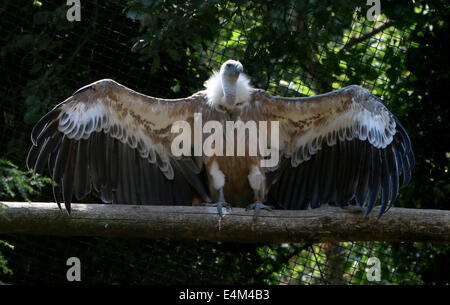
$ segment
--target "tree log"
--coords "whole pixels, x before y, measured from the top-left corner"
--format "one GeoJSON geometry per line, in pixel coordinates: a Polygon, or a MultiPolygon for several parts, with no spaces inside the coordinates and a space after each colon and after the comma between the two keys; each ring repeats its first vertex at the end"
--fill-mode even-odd
{"type": "Polygon", "coordinates": [[[192,206],[152,206],[93,204],[72,204],[72,211],[71,215],[59,210],[55,203],[0,202],[0,234],[23,234],[75,236],[131,237],[200,239],[252,243],[308,242],[308,243],[354,241],[425,241],[443,243],[450,243],[450,211],[418,209],[392,208],[382,217],[378,219],[378,208],[375,208],[369,217],[365,217],[363,208],[350,206],[344,208],[325,206],[317,209],[298,211],[282,210],[262,211],[254,223],[253,212],[236,207],[226,211],[223,218],[218,217],[217,208],[192,206]]]}

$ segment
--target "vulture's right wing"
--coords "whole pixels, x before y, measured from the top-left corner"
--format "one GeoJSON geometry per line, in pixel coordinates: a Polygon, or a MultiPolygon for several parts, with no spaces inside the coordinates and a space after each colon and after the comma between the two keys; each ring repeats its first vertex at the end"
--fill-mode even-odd
{"type": "Polygon", "coordinates": [[[271,184],[269,198],[284,209],[303,209],[309,206],[316,207],[323,203],[345,205],[352,200],[362,206],[366,206],[366,213],[370,212],[376,201],[380,198],[381,207],[380,216],[396,200],[400,184],[405,185],[409,183],[414,162],[414,158],[409,137],[397,118],[383,105],[381,101],[360,86],[350,86],[343,89],[311,97],[295,98],[274,97],[257,90],[253,93],[254,99],[259,102],[268,121],[280,121],[280,147],[283,160],[282,164],[269,175],[271,184]]]}
{"type": "Polygon", "coordinates": [[[134,91],[111,80],[101,80],[80,89],[48,113],[37,123],[32,132],[33,145],[29,153],[27,161],[28,167],[42,173],[47,162],[52,177],[58,185],[54,189],[55,199],[59,205],[63,201],[69,212],[73,195],[80,200],[90,193],[93,189],[103,202],[125,204],[190,204],[194,189],[206,202],[208,197],[199,175],[200,169],[190,157],[176,158],[172,156],[170,149],[171,141],[176,134],[171,133],[171,126],[175,121],[182,120],[192,123],[195,111],[203,103],[205,96],[200,92],[187,98],[171,100],[153,98],[134,91]]]}

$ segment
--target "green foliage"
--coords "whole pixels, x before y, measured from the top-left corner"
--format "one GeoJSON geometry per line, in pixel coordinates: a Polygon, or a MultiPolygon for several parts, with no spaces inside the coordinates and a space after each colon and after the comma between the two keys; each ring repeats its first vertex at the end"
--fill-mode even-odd
{"type": "Polygon", "coordinates": [[[49,178],[38,175],[31,170],[25,171],[18,169],[18,167],[11,162],[4,159],[0,159],[0,199],[22,199],[30,201],[30,196],[38,195],[40,190],[47,184],[53,184],[54,182],[49,178]]]}
{"type": "MultiPolygon", "coordinates": [[[[18,167],[11,162],[4,159],[0,159],[0,200],[11,199],[21,199],[29,201],[31,197],[39,194],[39,190],[47,184],[54,184],[50,178],[43,177],[30,170],[25,172],[18,169],[18,167]]],[[[7,265],[7,261],[0,251],[0,274],[2,273],[5,275],[12,274],[12,270],[7,265]]],[[[5,247],[10,249],[14,249],[14,246],[0,239],[0,248],[5,247]]],[[[2,207],[0,203],[0,221],[9,221],[2,213],[2,207]]]]}
{"type": "Polygon", "coordinates": [[[184,2],[176,1],[128,1],[128,5],[125,11],[127,17],[140,23],[140,32],[143,34],[133,39],[136,41],[131,50],[142,55],[138,58],[143,62],[150,61],[151,68],[150,73],[157,73],[164,64],[165,58],[170,59],[173,63],[184,64],[188,60],[189,66],[188,72],[194,75],[199,73],[198,69],[200,56],[195,56],[205,49],[207,43],[212,41],[220,26],[218,18],[211,18],[218,15],[218,10],[215,4],[220,1],[188,1],[184,2]]]}
{"type": "MultiPolygon", "coordinates": [[[[0,253],[0,274],[8,275],[12,275],[13,273],[13,271],[8,267],[6,258],[3,256],[1,252],[0,253]]],[[[0,240],[0,248],[3,247],[5,247],[13,250],[14,248],[14,246],[4,241],[0,240]]],[[[0,283],[1,284],[2,284],[1,280],[0,283]]]]}
{"type": "MultiPolygon", "coordinates": [[[[407,244],[393,244],[391,253],[392,257],[393,265],[397,267],[397,272],[401,274],[402,273],[408,272],[410,278],[412,279],[417,278],[420,274],[421,281],[428,284],[449,285],[450,281],[448,275],[450,271],[450,266],[448,262],[450,251],[449,247],[443,246],[437,246],[430,243],[409,243],[407,244]]],[[[417,282],[411,281],[409,282],[413,284],[417,282]]]]}

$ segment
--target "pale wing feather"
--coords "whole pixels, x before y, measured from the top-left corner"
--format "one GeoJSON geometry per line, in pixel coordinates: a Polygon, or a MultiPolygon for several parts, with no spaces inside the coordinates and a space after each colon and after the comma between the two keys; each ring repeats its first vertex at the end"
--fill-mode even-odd
{"type": "Polygon", "coordinates": [[[80,140],[81,138],[86,139],[94,132],[102,131],[108,134],[133,148],[138,148],[141,157],[147,158],[152,164],[158,160],[157,155],[161,158],[160,168],[171,178],[169,161],[170,151],[170,142],[173,136],[170,129],[173,123],[180,120],[188,121],[192,119],[195,109],[199,106],[198,102],[203,101],[205,95],[199,94],[187,98],[170,100],[151,97],[139,93],[119,84],[112,80],[101,80],[79,90],[71,97],[59,106],[60,110],[58,130],[63,133],[70,139],[80,140]]]}
{"type": "Polygon", "coordinates": [[[274,173],[269,174],[269,184],[277,184],[273,189],[275,199],[284,208],[304,208],[308,206],[308,201],[313,208],[325,202],[343,205],[354,198],[361,205],[367,202],[367,211],[370,212],[375,201],[381,194],[382,214],[397,197],[399,176],[403,174],[403,184],[408,184],[414,162],[410,141],[404,129],[392,113],[375,97],[366,90],[358,86],[350,86],[343,89],[312,97],[292,98],[270,96],[262,90],[254,90],[253,101],[265,119],[280,122],[280,153],[284,156],[283,163],[273,169],[274,173]]]}
{"type": "Polygon", "coordinates": [[[391,143],[396,132],[396,121],[394,117],[381,102],[364,89],[358,86],[351,86],[346,88],[325,94],[301,98],[287,98],[270,96],[260,92],[261,100],[264,104],[264,108],[271,120],[279,120],[282,127],[280,145],[283,152],[292,158],[291,163],[295,166],[307,160],[321,148],[324,141],[330,146],[335,144],[338,140],[342,141],[355,139],[368,140],[375,148],[384,148],[391,143]]]}

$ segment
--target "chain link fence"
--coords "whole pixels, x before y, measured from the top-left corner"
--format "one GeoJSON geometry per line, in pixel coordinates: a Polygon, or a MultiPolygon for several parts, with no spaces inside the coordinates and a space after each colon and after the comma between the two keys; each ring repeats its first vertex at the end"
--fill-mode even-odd
{"type": "Polygon", "coordinates": [[[2,253],[8,261],[8,266],[14,273],[0,276],[0,280],[5,283],[24,284],[60,284],[67,283],[66,274],[69,267],[66,263],[70,257],[78,257],[81,262],[81,283],[86,284],[276,284],[288,285],[313,284],[419,284],[424,283],[415,272],[416,264],[407,265],[401,264],[392,255],[392,248],[398,246],[379,242],[353,242],[334,244],[294,244],[256,245],[163,239],[153,240],[149,239],[95,238],[32,236],[10,236],[2,235],[2,239],[13,245],[14,249],[2,249],[2,253]]]}

